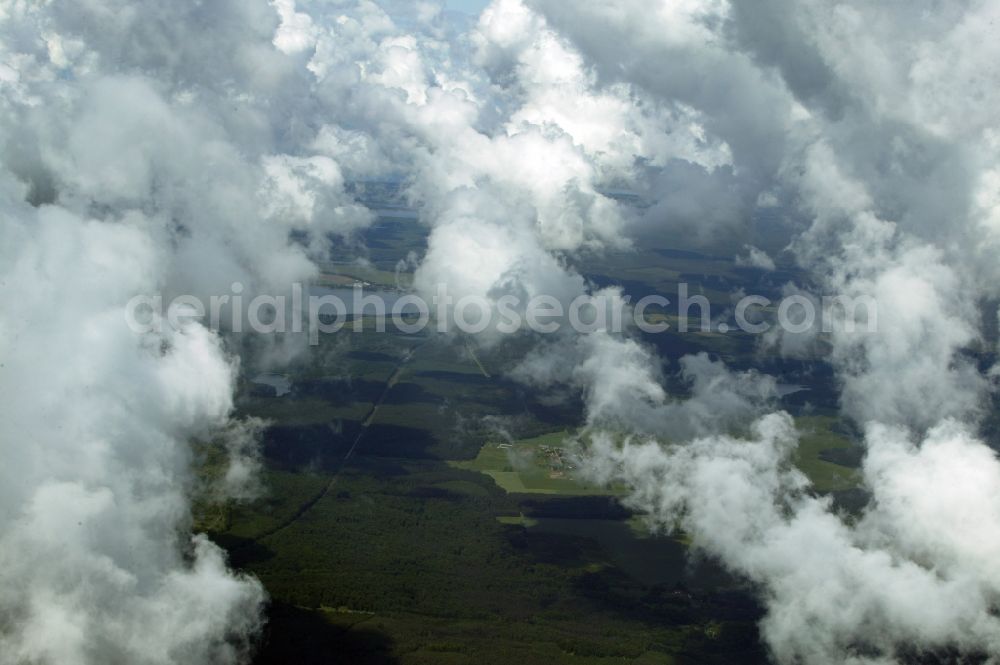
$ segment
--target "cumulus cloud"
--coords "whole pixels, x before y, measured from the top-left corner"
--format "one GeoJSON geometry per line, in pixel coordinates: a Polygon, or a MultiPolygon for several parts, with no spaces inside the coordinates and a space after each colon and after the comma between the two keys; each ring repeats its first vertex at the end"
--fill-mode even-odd
{"type": "Polygon", "coordinates": [[[217,334],[195,320],[140,336],[125,326],[125,305],[133,295],[226,294],[233,281],[244,283],[248,293],[281,289],[316,272],[310,258],[325,252],[331,239],[368,223],[370,214],[347,194],[337,162],[313,150],[316,106],[309,92],[310,73],[272,45],[280,16],[266,3],[109,2],[5,5],[0,12],[0,56],[6,71],[0,86],[0,142],[5,147],[0,176],[0,382],[3,391],[0,486],[0,661],[14,663],[234,663],[246,660],[261,622],[265,593],[258,581],[229,571],[222,551],[202,535],[191,535],[192,441],[221,437],[231,459],[219,489],[225,496],[247,497],[254,490],[259,422],[231,420],[238,364],[217,334]]]}
{"type": "MultiPolygon", "coordinates": [[[[811,353],[825,352],[839,372],[844,414],[867,427],[866,485],[874,497],[860,525],[843,524],[823,500],[812,497],[786,462],[795,434],[779,416],[765,418],[750,444],[719,436],[699,438],[686,445],[631,444],[611,435],[595,448],[594,466],[611,457],[621,479],[635,487],[634,501],[663,522],[704,534],[703,547],[736,571],[762,584],[769,613],[762,629],[779,662],[893,662],[915,651],[991,652],[996,650],[995,575],[982,569],[960,545],[991,520],[995,460],[987,447],[952,419],[977,422],[989,385],[968,351],[980,342],[978,302],[993,297],[995,262],[988,258],[993,240],[996,123],[979,112],[996,69],[980,65],[991,51],[965,39],[997,11],[992,2],[928,9],[926,21],[918,21],[897,6],[860,3],[768,3],[682,2],[654,8],[645,4],[559,3],[540,0],[530,4],[589,64],[603,86],[629,85],[663,105],[682,104],[693,110],[707,135],[726,145],[733,163],[729,183],[710,184],[720,174],[688,159],[687,171],[708,193],[700,201],[678,194],[670,163],[655,173],[666,195],[645,213],[643,222],[661,230],[694,219],[707,237],[740,224],[760,202],[790,210],[791,251],[823,291],[877,303],[877,331],[868,330],[869,310],[840,311],[820,346],[815,333],[781,340],[811,353]],[[900,497],[919,485],[903,483],[886,456],[921,478],[943,449],[962,459],[922,487],[929,498],[925,503],[900,497]],[[968,470],[957,468],[975,457],[988,471],[976,476],[980,500],[949,500],[947,488],[962,483],[968,470]],[[930,508],[940,490],[943,504],[966,515],[959,525],[929,535],[941,514],[930,508]],[[977,72],[962,79],[942,74],[950,66],[977,72]],[[821,595],[812,593],[818,579],[833,579],[821,595]],[[962,548],[967,565],[954,564],[955,548],[962,548]],[[919,535],[906,530],[910,520],[924,529],[919,535]]],[[[623,385],[621,404],[607,398],[594,378],[587,403],[620,433],[616,418],[655,433],[634,411],[654,411],[664,399],[658,391],[623,385]]],[[[632,375],[647,387],[647,371],[632,375]]]]}
{"type": "Polygon", "coordinates": [[[122,302],[130,293],[153,288],[163,257],[140,227],[82,219],[54,205],[37,209],[7,200],[4,211],[3,328],[3,478],[0,549],[4,592],[0,596],[4,623],[0,635],[5,662],[103,662],[114,660],[153,662],[238,662],[259,624],[263,591],[257,582],[228,572],[221,551],[204,537],[183,535],[189,520],[186,492],[190,454],[185,442],[224,425],[231,410],[234,372],[217,336],[196,323],[155,337],[137,337],[123,325],[122,302]]]}
{"type": "Polygon", "coordinates": [[[201,490],[214,500],[225,500],[248,501],[259,497],[262,491],[260,475],[263,463],[260,447],[261,437],[269,422],[255,417],[248,417],[240,420],[232,420],[218,436],[224,456],[224,468],[220,476],[208,487],[201,490]]]}
{"type": "Polygon", "coordinates": [[[590,443],[588,470],[595,481],[627,483],[632,489],[627,503],[644,512],[652,526],[667,530],[683,528],[695,546],[718,558],[731,570],[759,584],[768,611],[760,627],[777,662],[844,663],[886,663],[918,653],[994,653],[1000,644],[1000,622],[993,611],[1000,579],[994,570],[1000,466],[995,455],[953,420],[934,428],[922,443],[912,442],[903,430],[875,427],[867,433],[869,453],[864,466],[865,477],[874,493],[874,501],[854,525],[832,511],[830,501],[809,494],[807,480],[789,461],[798,439],[790,416],[777,412],[755,422],[749,439],[713,435],[670,447],[648,440],[595,435],[590,443]]]}
{"type": "MultiPolygon", "coordinates": [[[[781,209],[792,255],[821,291],[877,301],[879,330],[868,333],[858,310],[843,312],[820,346],[815,335],[777,340],[802,352],[825,353],[839,373],[844,413],[866,430],[865,482],[873,500],[856,524],[842,521],[789,464],[796,436],[787,415],[772,414],[776,380],[753,372],[737,373],[702,355],[680,361],[684,395],[668,395],[660,361],[633,337],[601,330],[542,341],[510,375],[540,390],[570,389],[584,396],[594,477],[629,483],[633,502],[664,528],[681,525],[699,546],[760,586],[768,611],[763,633],[778,662],[892,662],[911,650],[995,651],[997,460],[963,422],[976,422],[990,386],[967,351],[980,342],[980,302],[996,297],[999,215],[996,40],[988,39],[997,3],[736,2],[695,0],[665,3],[496,0],[474,21],[452,17],[437,4],[265,0],[204,3],[103,0],[93,2],[9,3],[0,8],[0,214],[0,353],[5,400],[1,406],[0,575],[0,658],[15,662],[223,662],[240,660],[259,621],[260,585],[227,570],[220,550],[189,530],[190,440],[223,435],[235,461],[226,477],[229,495],[244,496],[252,484],[254,424],[231,422],[236,364],[217,336],[196,322],[162,334],[135,336],[120,324],[125,302],[142,292],[225,294],[236,280],[252,292],[276,292],[317,272],[313,260],[373,219],[346,184],[369,179],[397,180],[429,229],[428,249],[416,268],[414,288],[430,297],[444,283],[455,298],[551,295],[561,304],[595,291],[578,268],[589,254],[679,232],[693,240],[733,239],[744,264],[773,271],[773,259],[753,245],[751,220],[759,207],[781,209]],[[636,192],[649,206],[625,208],[606,193],[614,188],[636,192]]],[[[476,342],[495,343],[491,327],[476,342]]]]}
{"type": "MultiPolygon", "coordinates": [[[[695,1],[660,5],[497,1],[483,13],[472,35],[472,64],[449,61],[434,40],[400,41],[386,26],[356,32],[371,63],[349,84],[358,104],[393,118],[394,143],[408,146],[401,159],[416,170],[409,191],[432,226],[427,254],[417,271],[418,290],[445,283],[466,295],[554,293],[560,302],[590,289],[571,266],[580,252],[629,244],[630,238],[684,229],[707,241],[724,232],[746,238],[746,221],[759,204],[788,210],[792,253],[824,291],[877,300],[879,329],[872,335],[857,310],[842,313],[821,347],[812,335],[798,346],[828,353],[842,381],[844,413],[858,422],[935,433],[944,419],[976,417],[988,384],[962,352],[978,339],[977,297],[992,292],[976,280],[995,270],[982,256],[993,226],[992,121],[974,112],[971,125],[958,123],[962,110],[933,101],[944,82],[931,50],[909,46],[938,38],[955,45],[947,56],[964,68],[985,55],[960,40],[990,11],[986,3],[939,11],[919,26],[889,7],[766,2],[760,15],[739,4],[695,1]],[[642,211],[625,211],[599,192],[625,182],[651,204],[642,211]]],[[[862,525],[844,524],[787,463],[795,436],[783,415],[763,419],[749,445],[719,433],[738,430],[773,403],[773,379],[732,373],[704,357],[684,359],[681,368],[692,389],[685,399],[667,395],[657,360],[635,340],[598,331],[539,345],[511,375],[539,389],[570,388],[584,396],[591,430],[638,431],[676,443],[598,447],[593,460],[611,457],[640,504],[655,495],[665,524],[680,516],[706,550],[764,587],[769,614],[763,628],[776,659],[782,662],[882,661],[902,657],[902,647],[974,651],[995,645],[989,576],[942,578],[879,519],[887,478],[873,471],[865,476],[874,500],[862,525]],[[811,590],[832,573],[833,608],[811,590]]],[[[770,270],[774,260],[750,246],[743,262],[770,270]]],[[[969,89],[948,99],[975,99],[984,81],[972,76],[969,89]]],[[[882,439],[875,425],[866,439],[872,457],[882,439]]],[[[314,72],[334,71],[314,58],[314,72]]]]}
{"type": "Polygon", "coordinates": [[[767,271],[773,271],[776,267],[773,259],[764,251],[752,245],[745,245],[744,248],[746,255],[740,254],[736,256],[735,261],[736,265],[741,266],[756,268],[767,271]]]}
{"type": "Polygon", "coordinates": [[[509,374],[514,378],[541,390],[570,385],[584,395],[587,412],[587,426],[595,429],[610,428],[620,431],[656,434],[669,440],[681,440],[707,433],[741,428],[772,404],[777,396],[777,387],[774,378],[754,371],[731,372],[721,362],[711,360],[706,353],[682,357],[680,361],[680,377],[691,393],[683,399],[670,397],[663,386],[663,373],[653,351],[628,337],[600,332],[547,342],[535,348],[509,374]]]}

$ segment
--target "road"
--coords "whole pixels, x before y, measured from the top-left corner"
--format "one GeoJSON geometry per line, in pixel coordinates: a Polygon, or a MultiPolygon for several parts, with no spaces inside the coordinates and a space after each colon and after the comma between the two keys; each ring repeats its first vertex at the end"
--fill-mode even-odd
{"type": "Polygon", "coordinates": [[[380,407],[384,402],[392,388],[397,382],[406,364],[425,342],[421,342],[403,356],[394,369],[381,393],[362,422],[358,433],[328,482],[319,493],[301,505],[291,517],[274,527],[254,536],[251,541],[236,549],[242,549],[253,543],[257,543],[275,535],[293,525],[307,513],[333,489],[345,465],[353,456],[364,438],[380,407]]]}

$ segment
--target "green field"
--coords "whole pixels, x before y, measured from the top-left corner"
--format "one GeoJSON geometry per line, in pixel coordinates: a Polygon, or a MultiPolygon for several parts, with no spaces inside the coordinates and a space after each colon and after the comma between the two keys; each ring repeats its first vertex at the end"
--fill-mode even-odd
{"type": "MultiPolygon", "coordinates": [[[[238,415],[265,418],[263,494],[252,502],[213,504],[209,496],[195,502],[195,524],[228,550],[232,565],[261,579],[272,600],[256,663],[399,663],[511,663],[764,663],[757,625],[762,610],[744,585],[690,553],[686,537],[651,534],[642,520],[617,502],[625,488],[601,488],[577,480],[569,441],[584,423],[583,402],[573,394],[554,399],[513,382],[507,376],[538,340],[517,334],[487,349],[467,339],[426,332],[418,336],[375,333],[376,319],[364,316],[364,331],[321,336],[319,345],[280,370],[292,384],[283,396],[244,379],[237,398],[238,415]]],[[[675,288],[679,281],[692,281],[691,294],[704,293],[716,307],[729,305],[729,290],[746,277],[725,258],[645,247],[628,256],[614,253],[594,261],[587,276],[622,283],[635,294],[675,288]]],[[[827,413],[830,390],[814,382],[787,407],[796,416],[804,437],[794,460],[821,492],[840,492],[857,486],[853,447],[833,418],[801,414],[827,413]]],[[[758,366],[761,356],[749,335],[678,333],[676,314],[669,309],[648,313],[673,325],[669,334],[643,337],[667,362],[667,388],[681,400],[689,387],[677,376],[677,357],[706,350],[738,369],[758,366]]],[[[395,261],[420,242],[413,223],[389,219],[379,226],[366,267],[335,256],[334,282],[359,279],[378,284],[395,283],[395,261]]],[[[206,482],[220,473],[222,461],[209,445],[198,458],[206,482]]]]}
{"type": "MultiPolygon", "coordinates": [[[[323,339],[307,362],[288,370],[292,391],[278,398],[247,382],[239,400],[241,414],[265,416],[273,423],[264,438],[265,468],[262,497],[250,503],[216,505],[204,500],[196,505],[196,523],[227,549],[233,565],[260,578],[270,594],[269,625],[256,663],[564,663],[763,662],[756,633],[757,604],[740,591],[738,609],[720,624],[719,607],[732,605],[730,584],[680,591],[644,578],[687,579],[683,542],[640,534],[623,521],[627,515],[603,489],[577,484],[562,452],[565,439],[577,428],[570,409],[540,408],[496,372],[518,351],[516,344],[474,357],[463,341],[347,333],[323,339]],[[521,436],[507,448],[499,448],[491,417],[521,436]],[[369,418],[371,422],[350,461],[342,457],[369,418]]],[[[205,455],[204,473],[217,473],[218,462],[205,455]]]]}
{"type": "Polygon", "coordinates": [[[800,442],[793,459],[794,463],[809,479],[815,488],[821,492],[830,492],[854,489],[860,486],[861,478],[858,469],[824,459],[833,451],[849,452],[855,447],[847,437],[834,431],[837,420],[829,416],[801,416],[796,419],[796,425],[801,434],[800,442]]]}
{"type": "MultiPolygon", "coordinates": [[[[267,494],[260,502],[229,512],[225,530],[212,533],[229,551],[234,564],[260,578],[271,593],[270,628],[257,663],[525,663],[703,662],[707,663],[762,662],[754,625],[759,610],[748,598],[735,605],[731,591],[719,596],[712,589],[675,591],[671,585],[649,585],[621,571],[617,561],[625,556],[625,570],[656,568],[671,559],[642,544],[659,542],[628,537],[629,526],[609,520],[555,520],[539,517],[533,526],[503,524],[497,518],[521,509],[520,499],[497,488],[487,476],[430,460],[422,461],[361,458],[339,472],[333,489],[296,520],[286,520],[326,476],[303,474],[266,474],[267,494]],[[724,605],[730,618],[722,623],[713,618],[724,605]]],[[[665,569],[671,576],[684,575],[684,566],[674,562],[665,569]]],[[[665,540],[661,543],[683,559],[683,550],[665,540]]]]}
{"type": "Polygon", "coordinates": [[[490,441],[483,445],[475,459],[460,461],[449,461],[450,465],[458,468],[477,471],[491,477],[501,488],[510,493],[568,495],[604,495],[620,493],[614,490],[585,483],[575,477],[575,468],[569,458],[566,441],[570,434],[567,430],[563,430],[531,438],[522,439],[509,443],[490,441]]]}

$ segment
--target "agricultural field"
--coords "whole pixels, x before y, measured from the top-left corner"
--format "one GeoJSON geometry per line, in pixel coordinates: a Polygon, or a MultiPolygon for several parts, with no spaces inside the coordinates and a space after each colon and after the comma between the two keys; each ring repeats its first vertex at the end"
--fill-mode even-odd
{"type": "Polygon", "coordinates": [[[801,416],[795,420],[801,436],[794,458],[795,465],[806,475],[817,490],[824,493],[857,489],[862,481],[858,467],[861,460],[861,449],[843,433],[838,431],[838,420],[829,416],[801,416]]]}
{"type": "Polygon", "coordinates": [[[571,432],[565,430],[536,437],[508,442],[488,440],[474,460],[449,462],[453,467],[477,471],[491,477],[497,485],[509,493],[529,494],[578,495],[601,495],[616,494],[615,490],[586,483],[578,477],[568,441],[571,432]]]}
{"type": "MultiPolygon", "coordinates": [[[[765,663],[756,627],[761,610],[744,584],[692,552],[684,534],[650,533],[643,519],[617,502],[625,488],[593,486],[577,478],[571,439],[583,424],[582,405],[577,397],[534,394],[506,375],[532,347],[531,339],[515,335],[494,347],[479,348],[466,339],[428,332],[416,336],[378,332],[375,317],[363,316],[361,333],[347,325],[275,376],[245,373],[237,401],[238,414],[265,420],[260,496],[252,501],[216,503],[206,496],[195,505],[196,524],[229,551],[231,563],[261,580],[270,595],[269,623],[256,663],[618,663],[765,663]]],[[[813,378],[808,388],[783,400],[805,434],[794,461],[823,493],[853,492],[858,480],[850,439],[824,410],[825,374],[783,359],[774,368],[785,376],[813,378]]],[[[687,392],[672,363],[683,354],[705,351],[740,368],[761,362],[752,338],[741,334],[679,333],[674,313],[649,311],[672,324],[669,333],[642,337],[663,355],[668,384],[679,399],[687,392]]],[[[710,283],[697,291],[716,301],[741,274],[723,259],[667,252],[663,270],[610,261],[603,269],[606,279],[631,279],[639,294],[693,275],[710,283]]],[[[369,264],[337,267],[326,274],[388,286],[396,283],[395,250],[412,241],[412,225],[391,220],[378,229],[369,264]]],[[[199,459],[206,484],[218,473],[219,454],[208,444],[199,459]]]]}

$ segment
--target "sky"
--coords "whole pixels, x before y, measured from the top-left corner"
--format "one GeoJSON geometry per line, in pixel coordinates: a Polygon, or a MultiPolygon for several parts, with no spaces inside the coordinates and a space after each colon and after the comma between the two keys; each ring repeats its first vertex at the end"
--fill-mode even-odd
{"type": "MultiPolygon", "coordinates": [[[[877,335],[847,311],[827,334],[814,329],[762,338],[761,352],[828,362],[837,375],[840,416],[851,423],[865,452],[861,473],[870,501],[856,519],[846,520],[790,463],[800,431],[776,402],[776,378],[696,354],[669,368],[635,334],[598,331],[540,338],[508,376],[535,390],[579,395],[589,444],[580,450],[584,474],[630,488],[625,501],[663,531],[683,527],[695,548],[752,582],[764,608],[761,636],[775,663],[900,663],[910,654],[1000,654],[1000,464],[983,433],[996,390],[995,343],[984,334],[1000,300],[1000,119],[1000,1],[894,3],[803,1],[493,0],[475,20],[457,20],[427,2],[394,17],[369,0],[60,1],[0,5],[0,457],[0,663],[241,663],[261,629],[266,593],[258,581],[230,568],[221,549],[191,527],[192,442],[225,439],[233,482],[217,490],[240,501],[250,495],[261,424],[235,415],[233,399],[242,363],[216,332],[195,319],[138,336],[122,324],[126,305],[136,295],[223,294],[239,281],[246,296],[281,293],[316,276],[332,245],[347,246],[376,216],[352,195],[352,181],[400,180],[429,235],[426,254],[413,259],[415,291],[428,298],[443,283],[456,298],[548,295],[565,304],[580,296],[620,293],[619,285],[598,290],[577,268],[598,252],[627,251],[649,237],[702,239],[749,232],[754,216],[776,212],[787,242],[778,258],[748,247],[746,259],[765,270],[779,258],[808,273],[808,283],[785,287],[812,297],[832,293],[878,301],[877,335]],[[692,389],[686,397],[669,394],[663,371],[679,372],[692,389]],[[603,194],[618,188],[638,193],[649,206],[626,206],[603,194]]],[[[275,368],[307,350],[304,338],[264,336],[253,341],[257,362],[275,368]]],[[[499,342],[499,331],[488,327],[470,341],[486,349],[499,342]]]]}
{"type": "Polygon", "coordinates": [[[445,4],[448,9],[464,12],[471,15],[478,15],[488,4],[488,0],[447,0],[445,4]]]}

